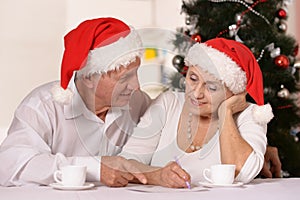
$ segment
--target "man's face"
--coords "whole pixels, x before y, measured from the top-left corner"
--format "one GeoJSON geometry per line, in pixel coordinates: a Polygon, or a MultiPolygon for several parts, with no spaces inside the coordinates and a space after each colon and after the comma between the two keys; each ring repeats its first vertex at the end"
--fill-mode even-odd
{"type": "Polygon", "coordinates": [[[107,74],[103,74],[100,78],[95,93],[96,108],[97,104],[104,105],[110,107],[117,107],[127,105],[133,92],[139,88],[139,83],[137,73],[139,67],[141,62],[140,58],[137,57],[135,61],[129,64],[126,68],[122,66],[117,70],[111,71],[110,70],[107,74]]]}

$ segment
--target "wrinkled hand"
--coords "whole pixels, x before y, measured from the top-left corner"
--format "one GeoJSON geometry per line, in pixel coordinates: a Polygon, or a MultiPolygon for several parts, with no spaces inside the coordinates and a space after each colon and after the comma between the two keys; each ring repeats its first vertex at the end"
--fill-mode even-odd
{"type": "Polygon", "coordinates": [[[248,103],[246,101],[246,92],[245,92],[238,94],[234,95],[223,101],[219,107],[218,112],[219,117],[225,116],[226,111],[227,112],[231,112],[232,115],[236,113],[240,112],[244,110],[248,107],[248,103]]]}
{"type": "Polygon", "coordinates": [[[160,169],[160,182],[162,186],[173,188],[187,188],[186,182],[187,180],[190,184],[190,175],[184,170],[175,162],[171,162],[164,167],[160,169]]]}
{"type": "Polygon", "coordinates": [[[129,182],[135,178],[139,180],[141,183],[146,184],[147,180],[143,173],[126,159],[122,157],[118,156],[102,156],[101,161],[101,179],[100,181],[106,185],[112,187],[121,187],[126,186],[129,182]]]}
{"type": "Polygon", "coordinates": [[[278,150],[276,147],[268,146],[265,154],[264,164],[262,169],[260,173],[261,176],[268,178],[272,178],[272,177],[276,178],[280,178],[281,176],[281,162],[278,155],[278,150]]]}

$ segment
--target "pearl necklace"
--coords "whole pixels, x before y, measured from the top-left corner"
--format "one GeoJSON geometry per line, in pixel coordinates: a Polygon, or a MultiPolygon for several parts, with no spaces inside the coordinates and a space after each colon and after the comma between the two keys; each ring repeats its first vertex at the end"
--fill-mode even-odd
{"type": "Polygon", "coordinates": [[[187,136],[187,140],[188,140],[190,146],[189,147],[193,152],[198,150],[202,148],[202,146],[196,145],[194,143],[192,138],[191,127],[192,117],[192,113],[189,113],[188,120],[187,136]]]}

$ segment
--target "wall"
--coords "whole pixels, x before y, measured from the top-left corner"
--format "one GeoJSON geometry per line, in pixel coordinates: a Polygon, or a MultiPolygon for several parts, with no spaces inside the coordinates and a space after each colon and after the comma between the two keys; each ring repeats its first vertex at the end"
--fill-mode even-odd
{"type": "MultiPolygon", "coordinates": [[[[0,0],[0,65],[1,70],[0,89],[0,131],[5,130],[9,125],[12,119],[14,111],[19,103],[29,91],[38,85],[48,81],[57,79],[59,74],[59,67],[62,51],[62,42],[61,37],[65,29],[66,9],[66,5],[64,0],[45,0],[41,1],[35,0],[0,0]]],[[[5,134],[0,132],[0,143],[5,134]]]]}
{"type": "MultiPolygon", "coordinates": [[[[300,1],[298,0],[294,0],[294,2],[290,7],[292,11],[291,14],[291,18],[289,20],[289,24],[288,24],[291,30],[295,36],[297,41],[299,42],[300,40],[300,11],[299,13],[300,7],[300,1]],[[290,23],[291,22],[293,23],[290,23]]],[[[297,57],[299,61],[300,57],[300,52],[297,57]]]]}
{"type": "MultiPolygon", "coordinates": [[[[300,11],[299,13],[300,5],[300,1],[298,0],[294,0],[293,3],[288,6],[288,13],[287,34],[291,35],[292,36],[298,41],[300,41],[300,11]]],[[[300,54],[299,53],[297,57],[298,59],[300,58],[300,54]]]]}

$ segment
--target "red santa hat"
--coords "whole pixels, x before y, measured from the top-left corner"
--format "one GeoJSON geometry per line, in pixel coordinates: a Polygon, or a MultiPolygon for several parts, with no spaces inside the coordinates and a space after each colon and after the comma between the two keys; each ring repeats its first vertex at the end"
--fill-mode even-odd
{"type": "Polygon", "coordinates": [[[61,66],[61,77],[60,86],[57,85],[53,87],[52,91],[53,97],[57,102],[64,104],[68,104],[72,98],[73,94],[74,93],[67,88],[75,70],[79,74],[87,77],[95,73],[105,73],[109,71],[117,69],[121,66],[126,67],[138,57],[142,57],[142,53],[141,49],[142,45],[141,39],[134,29],[118,19],[112,18],[98,18],[96,19],[87,20],[78,25],[78,27],[69,32],[64,38],[65,49],[61,66]]]}
{"type": "Polygon", "coordinates": [[[253,98],[257,105],[253,111],[254,119],[259,123],[268,123],[273,118],[272,107],[268,104],[264,105],[263,80],[262,73],[259,65],[249,48],[239,42],[222,38],[217,38],[206,41],[205,43],[195,43],[190,49],[185,59],[186,66],[197,66],[211,74],[216,78],[221,81],[227,86],[229,90],[236,94],[246,91],[253,98]]]}

